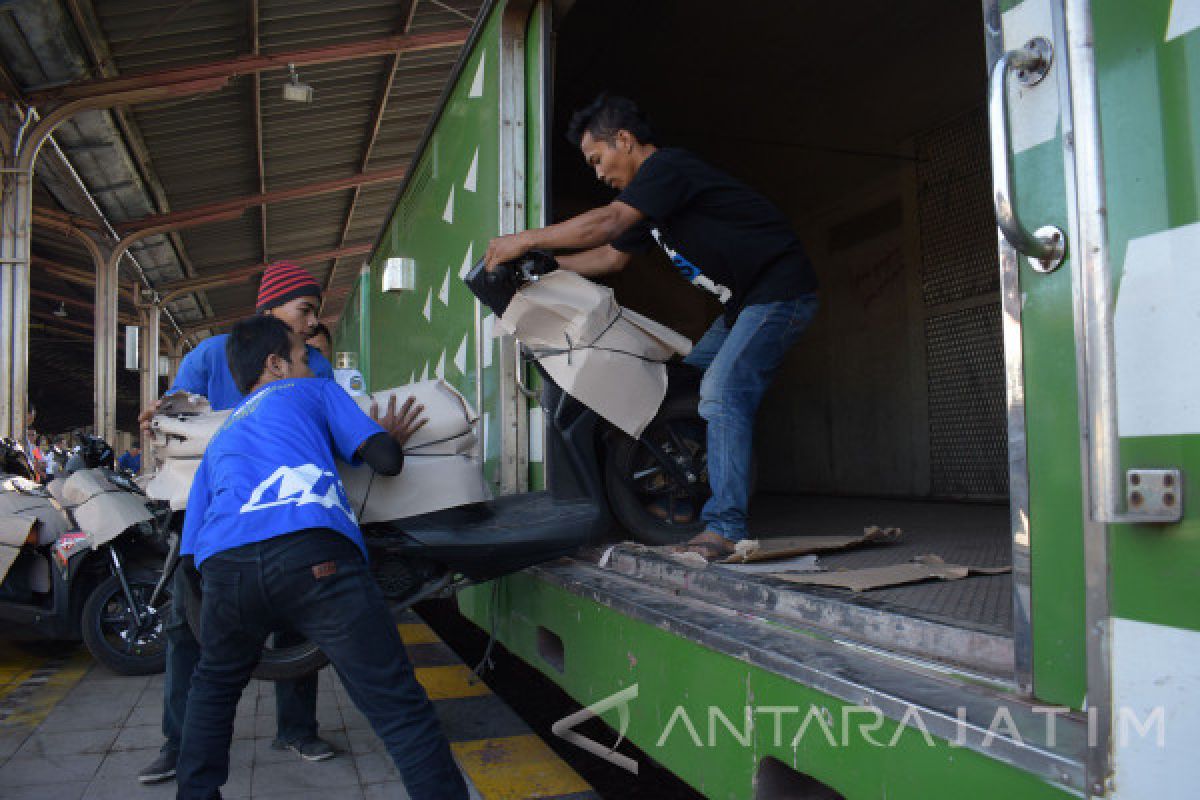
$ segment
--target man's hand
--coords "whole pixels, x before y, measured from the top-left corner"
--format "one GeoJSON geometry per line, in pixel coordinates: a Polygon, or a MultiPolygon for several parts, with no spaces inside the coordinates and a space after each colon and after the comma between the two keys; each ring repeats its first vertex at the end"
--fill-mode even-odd
{"type": "Polygon", "coordinates": [[[420,416],[424,409],[424,405],[416,405],[413,397],[408,397],[398,413],[396,409],[396,395],[394,394],[389,398],[386,414],[380,416],[377,402],[372,404],[370,415],[401,448],[414,434],[427,423],[428,419],[420,416]]]}
{"type": "Polygon", "coordinates": [[[535,247],[527,230],[515,234],[502,236],[492,239],[489,243],[485,256],[485,267],[487,271],[493,271],[501,264],[518,258],[535,247]]]}
{"type": "Polygon", "coordinates": [[[139,427],[143,435],[148,436],[152,435],[152,419],[157,412],[162,402],[161,399],[155,401],[143,411],[141,413],[138,418],[139,427]]]}

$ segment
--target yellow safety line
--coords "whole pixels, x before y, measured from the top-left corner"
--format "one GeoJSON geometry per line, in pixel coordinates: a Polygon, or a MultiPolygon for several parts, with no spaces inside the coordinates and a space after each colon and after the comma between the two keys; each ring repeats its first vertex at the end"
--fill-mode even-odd
{"type": "Polygon", "coordinates": [[[421,623],[402,623],[397,626],[403,641],[405,645],[415,645],[440,643],[441,641],[434,631],[426,625],[421,623]]]}
{"type": "Polygon", "coordinates": [[[475,680],[470,670],[463,663],[445,666],[427,667],[419,667],[415,669],[417,679],[426,690],[431,700],[473,697],[488,695],[492,692],[482,680],[475,680]]]}
{"type": "Polygon", "coordinates": [[[535,733],[516,736],[452,743],[452,750],[484,800],[524,800],[528,798],[551,798],[570,794],[591,791],[591,786],[563,761],[535,733]]]}
{"type": "MultiPolygon", "coordinates": [[[[536,734],[530,733],[508,737],[497,737],[451,743],[451,747],[459,762],[484,800],[525,800],[535,798],[550,798],[591,791],[592,787],[568,765],[536,734]]],[[[464,664],[415,668],[416,676],[433,701],[466,697],[483,696],[492,693],[484,682],[476,679],[464,664]]],[[[440,643],[441,639],[430,627],[422,623],[402,623],[397,626],[405,645],[440,643]]]]}
{"type": "Polygon", "coordinates": [[[27,702],[23,703],[20,711],[9,716],[4,722],[4,726],[20,726],[35,727],[41,723],[61,700],[82,678],[93,663],[91,657],[81,646],[62,667],[49,676],[44,684],[33,692],[27,702]]]}

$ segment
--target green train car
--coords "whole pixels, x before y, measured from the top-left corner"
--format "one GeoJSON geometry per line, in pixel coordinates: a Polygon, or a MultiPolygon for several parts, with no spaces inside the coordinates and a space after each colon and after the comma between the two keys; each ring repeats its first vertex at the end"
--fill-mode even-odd
{"type": "MultiPolygon", "coordinates": [[[[858,592],[806,587],[714,567],[700,571],[650,553],[616,550],[600,566],[599,550],[459,593],[461,611],[622,733],[641,752],[710,798],[1178,798],[1195,796],[1192,764],[1200,729],[1200,530],[1190,478],[1200,466],[1200,385],[1191,385],[1200,333],[1200,0],[947,0],[717,3],[710,0],[506,0],[484,10],[335,336],[338,350],[354,352],[371,389],[438,375],[458,387],[482,411],[488,477],[498,492],[527,492],[555,479],[526,365],[460,280],[493,236],[563,218],[611,199],[562,134],[567,116],[603,89],[636,98],[667,143],[688,148],[764,193],[791,217],[821,276],[821,313],[789,357],[759,416],[752,530],[761,535],[854,533],[870,523],[904,529],[900,545],[821,555],[829,569],[896,563],[931,553],[957,564],[1012,568],[1008,573],[858,592]],[[384,271],[394,258],[412,259],[414,280],[402,291],[384,291],[384,271]]],[[[612,282],[620,302],[695,338],[717,312],[658,256],[644,256],[612,282]]]]}

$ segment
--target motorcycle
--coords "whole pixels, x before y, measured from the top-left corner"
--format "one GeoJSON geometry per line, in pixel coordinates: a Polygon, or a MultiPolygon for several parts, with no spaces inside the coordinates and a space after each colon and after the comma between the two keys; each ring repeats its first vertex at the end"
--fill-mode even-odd
{"type": "MultiPolygon", "coordinates": [[[[637,537],[650,543],[675,542],[697,531],[697,520],[677,521],[676,501],[686,499],[697,511],[708,493],[704,451],[704,426],[696,412],[700,372],[682,365],[668,365],[669,380],[666,400],[638,440],[626,435],[560,387],[533,357],[530,362],[543,378],[539,401],[547,416],[546,447],[557,464],[547,490],[498,497],[490,502],[456,507],[407,518],[361,524],[373,574],[397,616],[423,600],[452,593],[466,586],[495,579],[575,552],[581,546],[599,541],[610,531],[614,516],[637,537]],[[648,505],[661,501],[667,513],[665,520],[647,510],[648,505]]],[[[475,295],[500,316],[517,291],[557,267],[550,256],[538,253],[489,273],[479,263],[464,279],[475,295]]],[[[327,657],[309,641],[289,647],[265,646],[254,677],[271,680],[293,679],[325,666],[327,657]]],[[[185,615],[194,633],[200,638],[202,587],[199,573],[179,552],[179,541],[174,540],[164,568],[159,590],[168,585],[176,568],[185,570],[185,615]]]]}
{"type": "MultiPolygon", "coordinates": [[[[596,433],[599,443],[597,456],[603,472],[604,493],[614,518],[634,539],[647,545],[667,545],[685,541],[704,529],[699,512],[711,493],[708,481],[706,426],[698,412],[699,392],[703,371],[675,359],[666,362],[667,390],[660,409],[639,437],[630,436],[605,419],[597,418],[596,433]]],[[[487,272],[481,259],[464,278],[471,291],[499,317],[503,316],[513,296],[559,268],[551,254],[536,250],[515,261],[487,272]]],[[[544,381],[552,383],[538,361],[538,354],[522,345],[523,359],[540,373],[544,381]]]]}
{"type": "Polygon", "coordinates": [[[144,675],[164,671],[165,655],[162,609],[151,606],[148,600],[159,579],[158,567],[166,550],[171,514],[166,505],[150,500],[132,480],[113,469],[113,450],[101,439],[84,435],[60,476],[43,487],[33,481],[34,471],[21,447],[10,439],[0,442],[0,615],[7,639],[82,640],[96,660],[120,675],[144,675]]]}

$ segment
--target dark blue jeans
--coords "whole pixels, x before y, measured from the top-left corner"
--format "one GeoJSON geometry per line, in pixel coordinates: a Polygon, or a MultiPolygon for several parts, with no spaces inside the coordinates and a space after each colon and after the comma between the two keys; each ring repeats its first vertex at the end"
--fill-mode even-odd
{"type": "Polygon", "coordinates": [[[742,309],[732,328],[727,327],[723,316],[716,320],[684,360],[688,364],[705,369],[700,395],[699,414],[707,421],[707,459],[709,479],[713,494],[704,506],[702,517],[707,529],[735,542],[746,538],[755,415],[762,399],[774,378],[787,352],[812,321],[818,306],[817,294],[813,293],[791,300],[752,305],[742,309]]]}
{"type": "MultiPolygon", "coordinates": [[[[187,623],[180,603],[171,603],[169,607],[165,629],[167,644],[162,729],[165,740],[161,751],[178,753],[180,745],[189,690],[193,674],[200,659],[200,647],[187,623]]],[[[314,674],[292,681],[278,681],[275,688],[276,702],[277,740],[284,742],[292,742],[317,736],[316,704],[318,688],[318,675],[314,674]]],[[[172,597],[182,597],[185,589],[183,566],[177,568],[172,580],[172,597]]],[[[303,638],[295,634],[277,633],[275,641],[276,646],[285,646],[296,643],[303,638]]]]}
{"type": "Polygon", "coordinates": [[[294,533],[224,551],[207,559],[201,567],[204,584],[201,655],[189,695],[177,775],[178,799],[213,800],[228,777],[229,752],[236,706],[270,631],[280,628],[292,629],[315,642],[327,654],[355,705],[363,712],[392,757],[413,800],[457,800],[468,797],[466,786],[427,694],[417,682],[392,616],[356,545],[335,531],[317,529],[294,533]]]}

